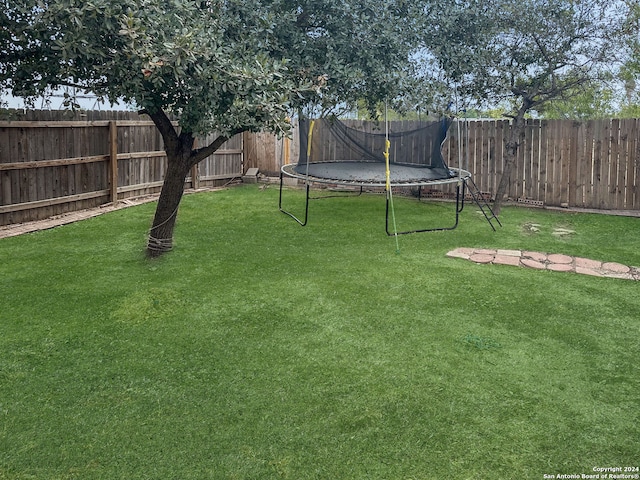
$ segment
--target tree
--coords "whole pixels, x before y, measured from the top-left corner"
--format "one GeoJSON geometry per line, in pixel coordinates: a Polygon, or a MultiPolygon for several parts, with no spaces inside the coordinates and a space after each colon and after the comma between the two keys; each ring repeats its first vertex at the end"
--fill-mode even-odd
{"type": "Polygon", "coordinates": [[[640,92],[638,86],[640,82],[640,0],[626,0],[627,14],[620,30],[621,42],[621,48],[625,53],[625,62],[619,73],[620,80],[624,83],[625,94],[620,113],[622,117],[637,118],[640,114],[640,92]]]}
{"type": "Polygon", "coordinates": [[[73,86],[112,101],[119,99],[134,103],[153,120],[164,141],[168,164],[147,247],[149,256],[158,256],[172,247],[176,217],[190,168],[217,150],[230,136],[245,131],[267,130],[285,134],[289,128],[287,117],[293,110],[313,107],[322,109],[364,101],[372,109],[379,100],[397,95],[403,87],[403,78],[410,76],[411,23],[405,17],[417,8],[417,2],[358,0],[128,0],[2,0],[3,9],[0,15],[0,89],[11,89],[15,95],[26,97],[46,95],[56,86],[73,86]],[[194,145],[195,135],[218,132],[211,144],[196,149],[194,145]],[[170,120],[173,114],[180,120],[177,126],[170,120]]]}
{"type": "Polygon", "coordinates": [[[438,17],[437,24],[425,41],[433,65],[462,97],[478,105],[507,104],[513,107],[505,114],[513,119],[510,134],[505,140],[505,165],[497,187],[494,209],[499,214],[509,183],[509,179],[518,149],[523,139],[525,115],[530,111],[544,107],[551,100],[563,100],[582,88],[600,81],[615,60],[615,39],[611,34],[624,17],[615,9],[618,5],[602,0],[490,0],[481,2],[474,0],[450,0],[445,7],[432,13],[438,17]]]}
{"type": "Polygon", "coordinates": [[[544,118],[549,119],[565,119],[584,120],[598,118],[611,118],[615,113],[615,107],[614,103],[615,99],[614,91],[609,87],[601,83],[597,84],[581,85],[576,91],[570,93],[564,98],[549,101],[537,108],[537,112],[544,118]]]}

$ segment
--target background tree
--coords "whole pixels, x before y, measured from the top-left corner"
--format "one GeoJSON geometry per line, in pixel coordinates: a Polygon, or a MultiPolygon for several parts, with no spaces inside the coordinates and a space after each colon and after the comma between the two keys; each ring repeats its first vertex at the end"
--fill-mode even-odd
{"type": "Polygon", "coordinates": [[[626,0],[627,14],[620,30],[621,42],[621,49],[625,54],[625,59],[624,64],[619,73],[619,77],[624,85],[624,99],[621,103],[620,116],[631,118],[636,118],[640,117],[640,0],[626,0]]]}
{"type": "Polygon", "coordinates": [[[600,0],[490,0],[481,2],[474,0],[449,0],[439,9],[431,12],[437,19],[425,39],[425,46],[429,53],[433,70],[444,77],[460,96],[476,106],[511,105],[511,109],[504,114],[512,119],[512,127],[505,141],[505,165],[497,187],[494,209],[498,214],[508,188],[511,170],[524,134],[525,116],[533,110],[542,108],[552,100],[562,100],[572,96],[579,90],[601,81],[614,61],[616,40],[611,34],[624,17],[615,8],[624,6],[600,0]]]}
{"type": "Polygon", "coordinates": [[[542,118],[551,119],[564,119],[583,120],[601,118],[610,118],[616,114],[615,103],[615,94],[612,88],[601,82],[582,85],[562,98],[550,101],[543,104],[537,108],[537,112],[542,118]]]}
{"type": "Polygon", "coordinates": [[[275,0],[132,0],[125,2],[110,0],[4,0],[0,20],[0,89],[11,89],[14,95],[32,98],[50,93],[57,86],[73,86],[114,102],[119,99],[134,103],[153,120],[164,141],[168,164],[146,250],[153,257],[171,249],[177,212],[190,168],[217,150],[230,136],[245,131],[267,130],[285,134],[289,128],[288,115],[295,109],[352,105],[362,99],[372,109],[379,100],[397,95],[410,71],[411,29],[418,25],[410,18],[419,3],[402,0],[381,3],[370,0],[319,0],[309,1],[275,0]],[[194,149],[194,136],[217,131],[217,138],[210,144],[194,149]],[[170,121],[172,115],[180,119],[177,126],[170,121]]]}

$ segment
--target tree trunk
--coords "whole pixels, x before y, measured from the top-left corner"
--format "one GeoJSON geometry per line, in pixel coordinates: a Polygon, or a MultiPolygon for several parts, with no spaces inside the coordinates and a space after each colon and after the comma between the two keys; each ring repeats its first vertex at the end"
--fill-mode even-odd
{"type": "Polygon", "coordinates": [[[186,178],[191,168],[191,164],[188,158],[173,158],[169,157],[167,170],[161,192],[159,198],[152,226],[149,233],[149,238],[147,246],[147,253],[148,257],[158,257],[173,248],[173,234],[179,206],[181,200],[184,192],[184,187],[186,178]]]}
{"type": "Polygon", "coordinates": [[[512,168],[516,160],[519,147],[521,145],[524,135],[524,131],[525,121],[524,116],[527,111],[521,108],[516,115],[508,137],[505,142],[505,147],[504,168],[498,184],[492,208],[495,215],[499,215],[501,210],[502,204],[506,196],[509,185],[512,168]]]}
{"type": "Polygon", "coordinates": [[[192,167],[215,152],[226,141],[234,134],[240,133],[245,129],[239,128],[235,129],[228,135],[221,134],[207,146],[193,150],[195,138],[192,132],[184,131],[179,134],[164,111],[156,110],[151,112],[144,110],[142,112],[150,116],[162,136],[167,154],[168,165],[156,210],[147,245],[147,255],[152,258],[157,257],[172,249],[173,243],[173,234],[179,206],[184,192],[185,180],[192,167]]]}

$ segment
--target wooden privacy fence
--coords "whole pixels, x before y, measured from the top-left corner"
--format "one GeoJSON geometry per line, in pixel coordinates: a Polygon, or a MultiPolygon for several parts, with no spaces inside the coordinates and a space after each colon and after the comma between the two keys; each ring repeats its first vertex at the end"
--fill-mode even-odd
{"type": "MultiPolygon", "coordinates": [[[[15,120],[0,122],[0,225],[36,220],[71,211],[93,207],[135,196],[156,193],[161,189],[167,162],[161,137],[152,122],[131,112],[88,112],[71,116],[68,112],[38,111],[28,113],[15,120]]],[[[215,153],[196,166],[187,179],[187,187],[196,188],[219,184],[243,174],[243,136],[237,135],[229,140],[215,153]]],[[[197,142],[203,145],[212,138],[198,138],[197,142]]]]}
{"type": "MultiPolygon", "coordinates": [[[[540,203],[546,205],[618,210],[640,210],[640,119],[605,119],[580,122],[564,120],[528,120],[515,164],[511,172],[508,195],[511,199],[540,203]]],[[[504,167],[504,144],[511,126],[508,120],[493,121],[474,121],[453,123],[445,148],[445,154],[450,166],[457,166],[460,162],[472,172],[475,181],[482,191],[494,193],[504,167]],[[462,136],[462,152],[458,147],[458,137],[462,136]]]]}
{"type": "MultiPolygon", "coordinates": [[[[161,137],[148,119],[131,112],[87,112],[82,114],[56,111],[34,111],[0,122],[0,225],[36,220],[71,211],[93,207],[135,196],[156,193],[160,190],[166,166],[166,158],[161,137]]],[[[514,200],[547,205],[619,210],[640,210],[640,119],[611,119],[580,122],[561,120],[529,120],[510,180],[508,195],[514,200]]],[[[199,164],[187,179],[187,187],[197,188],[216,185],[242,175],[247,168],[256,167],[263,173],[276,176],[283,164],[297,161],[299,148],[296,128],[292,139],[278,138],[266,133],[237,135],[224,144],[220,150],[199,164]]],[[[512,126],[508,120],[474,120],[453,122],[443,150],[448,166],[470,170],[481,191],[494,194],[504,167],[504,143],[512,126]]],[[[203,146],[210,138],[197,139],[203,146]]]]}

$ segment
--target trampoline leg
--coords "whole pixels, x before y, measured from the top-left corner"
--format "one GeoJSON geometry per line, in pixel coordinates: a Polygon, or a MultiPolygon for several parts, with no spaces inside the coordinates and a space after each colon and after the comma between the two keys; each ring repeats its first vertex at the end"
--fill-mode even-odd
{"type": "Polygon", "coordinates": [[[419,229],[399,232],[389,232],[389,218],[390,204],[389,197],[387,194],[386,211],[385,228],[388,236],[400,235],[425,232],[442,231],[453,230],[458,226],[459,220],[459,215],[462,210],[464,199],[461,200],[461,191],[460,184],[456,184],[456,198],[455,217],[455,221],[453,225],[448,227],[443,227],[419,229]]]}
{"type": "MultiPolygon", "coordinates": [[[[467,186],[466,181],[461,181],[462,185],[461,198],[458,202],[458,197],[456,202],[457,204],[457,212],[460,213],[463,211],[465,203],[466,187],[467,186]]],[[[460,184],[458,184],[458,189],[460,189],[460,184]]]]}
{"type": "Polygon", "coordinates": [[[305,211],[304,220],[300,220],[300,219],[290,212],[282,208],[282,203],[283,181],[283,174],[281,171],[280,176],[280,180],[279,203],[279,210],[283,213],[293,218],[296,222],[302,226],[306,226],[308,220],[309,200],[309,195],[310,187],[309,183],[306,183],[305,202],[305,211]]]}

